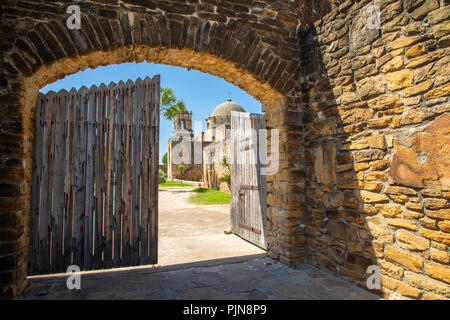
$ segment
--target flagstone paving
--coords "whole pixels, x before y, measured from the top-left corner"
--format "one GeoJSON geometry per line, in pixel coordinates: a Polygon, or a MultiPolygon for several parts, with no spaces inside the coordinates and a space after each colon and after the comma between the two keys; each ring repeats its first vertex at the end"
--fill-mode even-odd
{"type": "Polygon", "coordinates": [[[81,290],[67,290],[66,282],[67,278],[61,277],[57,278],[53,277],[35,278],[29,280],[29,285],[23,293],[22,299],[29,300],[91,300],[104,299],[157,300],[215,300],[264,300],[268,299],[299,300],[371,300],[380,299],[376,295],[355,285],[344,278],[336,276],[307,264],[292,268],[268,257],[258,257],[244,261],[214,265],[189,267],[178,270],[172,270],[166,267],[130,270],[115,272],[98,272],[94,274],[82,274],[81,279],[81,290]]]}

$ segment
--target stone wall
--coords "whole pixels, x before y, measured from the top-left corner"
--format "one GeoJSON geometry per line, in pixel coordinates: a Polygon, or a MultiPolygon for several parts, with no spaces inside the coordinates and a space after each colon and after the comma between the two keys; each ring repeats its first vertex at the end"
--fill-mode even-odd
{"type": "Polygon", "coordinates": [[[302,105],[305,113],[306,185],[306,231],[309,262],[357,280],[365,288],[368,266],[377,265],[381,268],[382,288],[379,292],[384,298],[450,299],[450,153],[450,108],[449,103],[450,81],[450,6],[445,6],[445,1],[433,0],[406,1],[380,0],[375,2],[381,10],[381,30],[367,28],[367,19],[371,17],[366,8],[375,1],[346,2],[314,24],[310,32],[303,33],[299,39],[303,72],[300,80],[303,90],[302,105]]]}
{"type": "Polygon", "coordinates": [[[171,137],[168,142],[168,152],[167,154],[168,168],[167,172],[168,180],[172,180],[176,179],[192,181],[202,181],[202,164],[196,164],[196,159],[200,153],[202,144],[201,142],[194,141],[192,131],[183,132],[177,131],[171,137]]]}
{"type": "Polygon", "coordinates": [[[230,137],[226,137],[225,128],[227,127],[223,126],[221,131],[216,131],[216,134],[223,134],[222,139],[228,138],[228,140],[212,142],[213,143],[206,143],[203,149],[203,162],[202,167],[203,173],[202,180],[205,188],[213,188],[222,191],[226,192],[230,192],[230,191],[226,182],[221,182],[220,179],[224,174],[229,173],[228,165],[224,165],[223,159],[226,157],[228,163],[229,162],[231,152],[230,145],[230,137]]]}
{"type": "Polygon", "coordinates": [[[179,169],[179,165],[172,164],[171,166],[171,170],[170,171],[169,169],[168,180],[172,180],[179,179],[177,180],[198,181],[198,182],[202,181],[202,165],[190,164],[184,164],[182,165],[183,167],[181,171],[179,169]]]}
{"type": "Polygon", "coordinates": [[[230,193],[229,187],[226,182],[222,182],[218,179],[225,173],[229,173],[228,169],[220,164],[203,164],[203,175],[202,182],[204,183],[203,187],[212,189],[216,189],[221,191],[230,193]]]}

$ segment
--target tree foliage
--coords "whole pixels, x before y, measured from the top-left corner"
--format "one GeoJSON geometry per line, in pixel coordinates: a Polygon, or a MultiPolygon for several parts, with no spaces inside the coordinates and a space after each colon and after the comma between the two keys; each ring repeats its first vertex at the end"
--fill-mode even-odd
{"type": "Polygon", "coordinates": [[[166,174],[161,170],[160,169],[158,173],[159,179],[159,184],[166,182],[167,178],[166,174]]]}
{"type": "Polygon", "coordinates": [[[225,167],[226,171],[226,172],[222,174],[219,178],[219,182],[223,182],[227,183],[227,185],[230,191],[231,191],[231,180],[230,167],[227,160],[227,157],[224,155],[222,159],[222,166],[225,167]]]}
{"type": "Polygon", "coordinates": [[[175,94],[172,89],[164,86],[161,90],[161,108],[163,117],[169,120],[173,120],[176,115],[183,111],[186,111],[186,106],[183,100],[177,98],[175,94]]]}
{"type": "Polygon", "coordinates": [[[168,163],[167,158],[167,153],[165,153],[162,158],[162,162],[165,168],[167,168],[168,163]]]}

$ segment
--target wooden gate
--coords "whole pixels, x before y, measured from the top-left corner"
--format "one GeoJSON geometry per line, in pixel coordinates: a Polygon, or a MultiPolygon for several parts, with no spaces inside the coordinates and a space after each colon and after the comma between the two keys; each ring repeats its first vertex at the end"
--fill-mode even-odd
{"type": "Polygon", "coordinates": [[[157,234],[159,139],[160,76],[151,79],[114,83],[76,90],[55,92],[39,95],[36,110],[36,130],[33,165],[29,271],[29,275],[65,272],[70,265],[77,265],[82,270],[89,270],[152,264],[157,264],[157,234]]]}
{"type": "Polygon", "coordinates": [[[232,111],[231,124],[231,217],[232,231],[239,236],[248,241],[262,248],[267,249],[265,228],[266,210],[266,181],[265,176],[261,175],[261,159],[258,151],[261,144],[259,140],[259,129],[265,129],[265,120],[264,115],[252,114],[232,111]]]}

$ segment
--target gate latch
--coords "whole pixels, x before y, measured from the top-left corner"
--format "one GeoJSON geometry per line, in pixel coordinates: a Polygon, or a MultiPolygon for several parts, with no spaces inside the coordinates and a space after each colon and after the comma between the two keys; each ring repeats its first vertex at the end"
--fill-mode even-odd
{"type": "Polygon", "coordinates": [[[241,185],[239,189],[239,196],[241,196],[241,197],[245,195],[244,189],[245,190],[260,190],[260,187],[259,186],[251,185],[241,185]]]}

